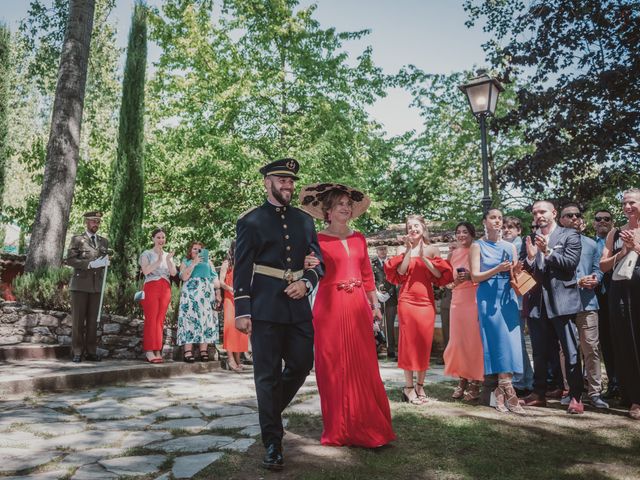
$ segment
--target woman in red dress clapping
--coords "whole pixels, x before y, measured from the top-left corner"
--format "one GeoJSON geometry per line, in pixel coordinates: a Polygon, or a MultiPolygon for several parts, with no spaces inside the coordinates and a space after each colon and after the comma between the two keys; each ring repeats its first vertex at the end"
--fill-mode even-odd
{"type": "Polygon", "coordinates": [[[379,372],[374,334],[374,316],[378,321],[382,318],[364,236],[351,230],[348,225],[350,219],[364,213],[371,201],[362,193],[345,185],[323,183],[305,187],[300,194],[302,208],[313,216],[327,221],[327,228],[317,234],[326,270],[319,284],[313,310],[316,379],[320,396],[324,428],[321,439],[322,445],[357,446],[375,448],[386,444],[396,438],[392,429],[389,403],[379,372]]]}
{"type": "Polygon", "coordinates": [[[439,251],[430,244],[425,219],[419,215],[411,215],[407,217],[406,228],[407,235],[403,238],[405,246],[404,252],[384,262],[385,273],[389,282],[401,285],[398,301],[399,334],[398,355],[398,367],[404,370],[405,386],[402,391],[403,401],[418,405],[426,403],[427,399],[424,389],[424,381],[429,364],[435,323],[435,301],[432,283],[442,287],[453,281],[452,265],[438,256],[439,251]],[[417,375],[414,385],[414,371],[417,375]]]}

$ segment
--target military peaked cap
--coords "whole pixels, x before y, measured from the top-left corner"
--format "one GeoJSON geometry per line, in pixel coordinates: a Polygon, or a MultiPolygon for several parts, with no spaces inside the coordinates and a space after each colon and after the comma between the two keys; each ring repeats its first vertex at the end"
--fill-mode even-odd
{"type": "Polygon", "coordinates": [[[298,161],[292,158],[284,158],[272,162],[260,168],[259,172],[264,176],[270,175],[286,177],[290,177],[296,180],[300,179],[297,175],[300,165],[298,161]]]}

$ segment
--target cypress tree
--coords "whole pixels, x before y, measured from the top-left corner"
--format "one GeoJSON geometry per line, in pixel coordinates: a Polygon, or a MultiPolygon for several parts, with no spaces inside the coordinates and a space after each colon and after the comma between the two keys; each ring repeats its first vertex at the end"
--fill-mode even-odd
{"type": "Polygon", "coordinates": [[[8,153],[8,124],[7,117],[8,113],[9,81],[11,76],[9,71],[10,61],[10,31],[5,24],[0,23],[0,212],[3,212],[3,197],[6,179],[5,173],[6,169],[8,153]]]}
{"type": "Polygon", "coordinates": [[[141,230],[143,211],[143,191],[144,173],[143,169],[144,141],[144,93],[147,50],[147,8],[142,2],[136,2],[134,9],[129,36],[122,91],[122,100],[120,112],[117,154],[112,171],[113,195],[109,236],[114,253],[111,270],[116,275],[120,289],[118,310],[123,313],[126,300],[123,295],[126,283],[133,278],[137,269],[137,257],[141,243],[141,230]]]}

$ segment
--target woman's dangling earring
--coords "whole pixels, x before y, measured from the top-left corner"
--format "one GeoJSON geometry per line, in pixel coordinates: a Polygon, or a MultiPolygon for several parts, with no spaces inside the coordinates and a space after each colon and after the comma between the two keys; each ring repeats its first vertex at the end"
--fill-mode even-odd
{"type": "Polygon", "coordinates": [[[488,240],[488,230],[486,224],[487,223],[483,223],[484,234],[486,239],[488,240]]]}

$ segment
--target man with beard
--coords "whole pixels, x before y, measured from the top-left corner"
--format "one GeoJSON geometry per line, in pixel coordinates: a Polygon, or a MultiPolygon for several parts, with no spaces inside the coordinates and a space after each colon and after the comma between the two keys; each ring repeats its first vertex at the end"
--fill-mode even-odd
{"type": "Polygon", "coordinates": [[[82,354],[86,353],[86,359],[92,361],[100,361],[97,352],[97,318],[105,268],[109,264],[107,239],[96,234],[101,222],[102,212],[91,211],[84,214],[86,231],[82,234],[73,236],[70,243],[65,262],[74,269],[69,288],[71,295],[72,325],[72,362],[77,363],[82,362],[82,354]]]}
{"type": "Polygon", "coordinates": [[[563,351],[569,390],[570,401],[567,413],[584,414],[584,407],[581,401],[583,386],[582,374],[575,317],[582,308],[576,273],[582,250],[580,235],[575,229],[570,229],[558,226],[555,219],[557,213],[552,203],[548,201],[536,201],[532,209],[533,218],[538,228],[524,241],[519,258],[524,262],[524,268],[534,276],[537,285],[525,295],[525,302],[533,350],[534,366],[534,392],[523,399],[526,406],[546,406],[547,376],[547,364],[559,341],[563,351]]]}
{"type": "Polygon", "coordinates": [[[283,428],[281,415],[304,382],[313,365],[313,332],[311,307],[307,296],[313,291],[323,274],[323,264],[313,220],[308,214],[290,205],[300,164],[294,159],[285,157],[260,168],[267,196],[265,203],[242,214],[237,222],[234,279],[233,285],[237,329],[250,335],[253,355],[254,373],[262,440],[266,450],[263,466],[271,470],[281,470],[284,465],[282,449],[283,428]],[[320,263],[313,268],[303,269],[306,254],[314,254],[320,263]]]}
{"type": "MultiPolygon", "coordinates": [[[[619,388],[616,374],[615,363],[615,358],[610,323],[608,293],[611,280],[612,270],[603,274],[603,279],[596,289],[596,293],[599,306],[599,333],[600,347],[608,379],[607,390],[602,396],[607,399],[612,399],[619,396],[619,388]]],[[[613,216],[611,212],[605,209],[600,209],[595,212],[593,226],[596,233],[595,241],[597,243],[599,255],[601,255],[605,245],[606,238],[609,232],[613,227],[613,216]]]]}

